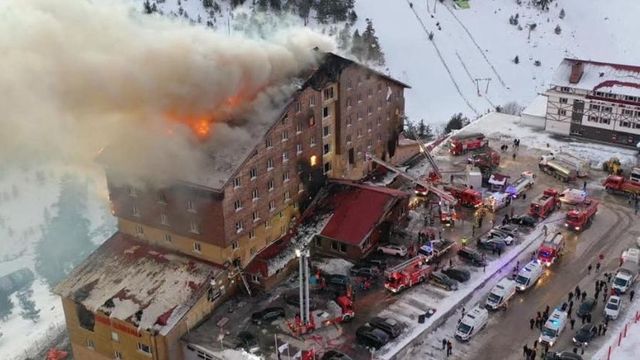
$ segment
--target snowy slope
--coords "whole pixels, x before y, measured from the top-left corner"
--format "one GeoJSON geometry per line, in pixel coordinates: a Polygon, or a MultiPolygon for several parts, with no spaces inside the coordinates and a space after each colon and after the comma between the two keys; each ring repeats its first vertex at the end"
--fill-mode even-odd
{"type": "MultiPolygon", "coordinates": [[[[522,0],[523,6],[518,6],[515,0],[472,0],[470,9],[448,11],[439,1],[433,13],[434,0],[413,0],[413,7],[427,29],[434,32],[433,38],[462,93],[472,106],[468,106],[456,90],[434,48],[406,0],[359,0],[355,6],[361,20],[372,18],[383,48],[391,74],[413,86],[407,93],[407,116],[416,120],[423,118],[432,123],[443,124],[456,112],[462,112],[472,117],[495,105],[516,101],[526,106],[538,93],[545,90],[556,67],[563,57],[575,57],[622,63],[640,64],[640,50],[635,39],[628,34],[640,33],[640,24],[634,19],[640,11],[640,2],[632,0],[590,1],[578,0],[555,0],[547,13],[528,6],[529,0],[522,0]],[[520,31],[508,22],[509,16],[517,14],[521,25],[535,22],[538,26],[531,34],[531,39],[527,40],[527,30],[520,31]],[[477,95],[476,85],[470,78],[491,78],[487,95],[481,87],[482,98],[477,95]],[[559,19],[558,14],[563,7],[566,13],[565,19],[559,19]],[[466,26],[473,39],[457,21],[456,16],[466,26]],[[563,30],[559,36],[554,33],[557,24],[563,30]],[[511,61],[518,54],[520,62],[517,66],[511,61]],[[539,68],[532,64],[539,59],[542,64],[539,68]],[[486,61],[476,44],[485,52],[486,61]],[[503,79],[505,86],[500,83],[498,76],[503,79]],[[441,30],[437,30],[436,23],[440,23],[441,30]]],[[[451,1],[445,1],[446,6],[451,8],[451,1]]]]}

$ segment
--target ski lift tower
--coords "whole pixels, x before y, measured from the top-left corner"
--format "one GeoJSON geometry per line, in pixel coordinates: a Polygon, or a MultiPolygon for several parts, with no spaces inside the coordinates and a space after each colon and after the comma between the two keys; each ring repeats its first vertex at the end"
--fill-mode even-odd
{"type": "Polygon", "coordinates": [[[310,253],[308,247],[295,249],[295,253],[299,260],[299,288],[300,310],[300,317],[301,325],[306,328],[311,322],[310,315],[309,296],[309,261],[310,253]]]}

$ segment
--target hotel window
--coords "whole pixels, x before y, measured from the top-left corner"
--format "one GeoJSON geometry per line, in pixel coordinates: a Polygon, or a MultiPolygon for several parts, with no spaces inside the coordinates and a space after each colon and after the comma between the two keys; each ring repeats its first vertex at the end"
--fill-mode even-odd
{"type": "Polygon", "coordinates": [[[283,142],[288,140],[288,132],[287,130],[283,130],[281,134],[281,141],[283,142]]]}
{"type": "Polygon", "coordinates": [[[347,80],[347,88],[348,90],[352,89],[352,82],[349,78],[349,80],[347,80]]]}
{"type": "Polygon", "coordinates": [[[114,359],[117,360],[123,360],[123,356],[121,352],[117,351],[114,351],[114,359]]]}
{"type": "Polygon", "coordinates": [[[135,226],[136,234],[139,238],[140,237],[144,235],[144,229],[141,225],[137,225],[135,226]]]}
{"type": "Polygon", "coordinates": [[[275,201],[271,200],[273,201],[270,201],[268,207],[269,205],[269,211],[274,211],[275,209],[275,201]]]}
{"type": "Polygon", "coordinates": [[[164,240],[168,242],[172,242],[172,236],[170,234],[166,233],[164,233],[164,240]]]}
{"type": "Polygon", "coordinates": [[[266,148],[271,148],[272,146],[272,141],[270,137],[267,137],[265,141],[266,148]]]}
{"type": "Polygon", "coordinates": [[[270,220],[266,220],[265,223],[265,228],[267,229],[271,228],[271,222],[270,220]]]}
{"type": "Polygon", "coordinates": [[[168,202],[166,196],[166,194],[162,191],[158,191],[157,194],[158,199],[158,203],[163,204],[161,205],[166,205],[168,202]]]}
{"type": "Polygon", "coordinates": [[[566,110],[564,109],[558,109],[558,114],[560,115],[564,115],[562,116],[566,115],[566,110]]]}
{"type": "Polygon", "coordinates": [[[288,119],[288,114],[286,114],[282,117],[281,122],[283,125],[287,123],[288,119]]]}
{"type": "Polygon", "coordinates": [[[382,83],[378,83],[377,87],[377,91],[380,92],[382,91],[382,83]]]}
{"type": "Polygon", "coordinates": [[[304,185],[302,182],[298,184],[298,191],[299,193],[304,192],[304,185]]]}
{"type": "Polygon", "coordinates": [[[369,96],[367,97],[372,97],[373,93],[372,89],[369,89],[367,95],[369,96]]]}
{"type": "Polygon", "coordinates": [[[600,123],[609,125],[610,123],[610,119],[605,117],[601,117],[600,119],[600,123]]]}
{"type": "Polygon", "coordinates": [[[294,104],[294,108],[297,114],[298,113],[301,111],[301,104],[300,102],[297,102],[294,104]]]}
{"type": "Polygon", "coordinates": [[[600,105],[590,104],[590,110],[595,110],[599,111],[600,109],[600,105]]]}
{"type": "Polygon", "coordinates": [[[323,118],[325,118],[329,116],[330,114],[329,109],[326,105],[324,108],[323,106],[323,118]]]}
{"type": "Polygon", "coordinates": [[[95,348],[95,344],[93,340],[91,339],[87,339],[86,341],[86,345],[88,349],[94,350],[95,348]]]}
{"type": "Polygon", "coordinates": [[[267,162],[267,171],[269,171],[273,169],[274,168],[273,159],[268,159],[267,162]]]}
{"type": "Polygon", "coordinates": [[[634,111],[627,109],[623,109],[622,111],[622,115],[630,117],[632,117],[634,113],[634,111]]]}
{"type": "Polygon", "coordinates": [[[346,139],[347,144],[351,143],[352,139],[351,135],[348,135],[347,134],[346,139]]]}
{"type": "Polygon", "coordinates": [[[330,162],[326,162],[324,165],[324,172],[325,174],[331,171],[331,164],[330,162]]]}
{"type": "Polygon", "coordinates": [[[289,191],[285,191],[284,195],[283,198],[284,196],[284,201],[286,202],[290,200],[291,199],[290,194],[290,192],[289,191]]]}
{"type": "Polygon", "coordinates": [[[191,232],[195,234],[199,234],[200,232],[200,228],[198,223],[194,220],[190,220],[190,232],[191,232]]]}
{"type": "Polygon", "coordinates": [[[259,195],[257,187],[256,189],[255,187],[252,191],[252,200],[255,201],[259,199],[259,195]]]}
{"type": "Polygon", "coordinates": [[[138,207],[134,204],[132,207],[132,212],[133,216],[138,217],[140,217],[140,213],[138,207]]]}
{"type": "Polygon", "coordinates": [[[255,180],[257,176],[257,169],[255,168],[251,168],[249,172],[249,173],[251,180],[255,180]]]}
{"type": "Polygon", "coordinates": [[[362,137],[362,129],[358,128],[357,131],[357,136],[358,138],[362,137]]]}
{"type": "Polygon", "coordinates": [[[284,183],[288,182],[290,179],[289,175],[289,171],[285,171],[284,173],[283,171],[282,178],[284,183]]]}
{"type": "Polygon", "coordinates": [[[361,93],[358,93],[357,96],[357,101],[358,103],[362,102],[362,97],[361,93]]]}
{"type": "Polygon", "coordinates": [[[323,154],[327,155],[330,151],[330,144],[324,144],[323,147],[323,154]]]}
{"type": "Polygon", "coordinates": [[[631,123],[626,121],[621,121],[620,123],[620,127],[627,127],[627,128],[631,127],[631,123]]]}
{"type": "Polygon", "coordinates": [[[367,122],[367,131],[370,132],[372,131],[372,124],[371,122],[367,122]]]}
{"type": "Polygon", "coordinates": [[[232,250],[235,250],[239,248],[239,243],[236,241],[235,241],[231,243],[232,250]]]}
{"type": "Polygon", "coordinates": [[[325,89],[324,88],[323,94],[325,102],[327,100],[333,99],[334,95],[333,87],[329,87],[325,89]]]}
{"type": "Polygon", "coordinates": [[[640,111],[636,111],[635,113],[635,117],[640,117],[640,111]]]}
{"type": "Polygon", "coordinates": [[[588,121],[593,122],[598,122],[598,117],[596,116],[591,115],[589,116],[588,117],[588,121]]]}
{"type": "Polygon", "coordinates": [[[195,209],[194,204],[192,200],[187,200],[186,203],[186,209],[187,211],[195,213],[196,212],[195,209]]]}
{"type": "Polygon", "coordinates": [[[559,102],[562,104],[566,104],[568,103],[568,99],[566,98],[559,98],[559,102]]]}
{"type": "Polygon", "coordinates": [[[377,141],[380,142],[382,141],[381,134],[377,134],[377,141]]]}
{"type": "Polygon", "coordinates": [[[239,232],[243,231],[244,227],[243,221],[239,221],[235,223],[236,234],[237,233],[241,233],[239,232]]]}
{"type": "Polygon", "coordinates": [[[258,212],[253,212],[252,214],[252,218],[253,222],[256,222],[260,220],[260,218],[258,212]]]}
{"type": "Polygon", "coordinates": [[[330,130],[329,126],[324,126],[323,129],[323,137],[325,137],[329,135],[330,134],[330,130]]]}
{"type": "Polygon", "coordinates": [[[128,192],[129,196],[133,197],[137,197],[137,191],[135,187],[131,186],[128,187],[128,192]]]}
{"type": "MultiPolygon", "coordinates": [[[[251,230],[249,233],[249,239],[254,239],[256,236],[255,230],[251,230]]],[[[255,252],[255,248],[252,248],[253,252],[251,254],[252,256],[255,252]]]]}
{"type": "Polygon", "coordinates": [[[373,111],[373,110],[372,106],[368,106],[367,109],[368,116],[369,115],[371,115],[373,111]]]}
{"type": "Polygon", "coordinates": [[[612,111],[612,107],[608,106],[603,106],[601,110],[603,111],[601,112],[611,113],[612,111]]]}
{"type": "Polygon", "coordinates": [[[296,144],[296,152],[297,154],[301,154],[303,150],[302,144],[296,144]]]}
{"type": "Polygon", "coordinates": [[[297,134],[301,133],[303,129],[302,122],[302,121],[298,120],[300,121],[296,121],[296,132],[297,134]]]}
{"type": "Polygon", "coordinates": [[[271,179],[270,179],[267,184],[268,191],[273,191],[274,189],[274,181],[271,179]]]}
{"type": "Polygon", "coordinates": [[[138,351],[139,351],[146,354],[151,354],[152,351],[151,350],[150,346],[143,343],[138,342],[137,345],[138,351]]]}
{"type": "Polygon", "coordinates": [[[358,111],[356,114],[357,118],[359,121],[363,119],[362,118],[361,112],[358,111]]]}
{"type": "Polygon", "coordinates": [[[241,210],[242,208],[242,203],[241,199],[239,199],[234,201],[234,210],[237,211],[241,210]]]}
{"type": "Polygon", "coordinates": [[[561,87],[560,90],[562,92],[568,92],[566,93],[570,92],[570,88],[568,87],[561,87]]]}
{"type": "Polygon", "coordinates": [[[312,166],[312,167],[317,165],[317,157],[318,156],[314,155],[310,157],[310,166],[312,166]]]}
{"type": "Polygon", "coordinates": [[[161,224],[164,225],[169,225],[168,218],[167,214],[163,213],[161,213],[160,216],[161,224]]]}
{"type": "Polygon", "coordinates": [[[352,101],[350,97],[348,97],[346,101],[346,103],[347,107],[351,107],[352,105],[352,101]]]}
{"type": "Polygon", "coordinates": [[[241,186],[241,182],[240,178],[234,178],[233,183],[234,188],[237,188],[241,186]]]}
{"type": "Polygon", "coordinates": [[[309,127],[311,127],[315,126],[315,117],[313,116],[312,115],[309,119],[309,127]]]}
{"type": "Polygon", "coordinates": [[[347,117],[347,118],[346,122],[347,126],[351,126],[352,124],[352,116],[350,113],[347,117]]]}
{"type": "Polygon", "coordinates": [[[285,162],[289,160],[289,158],[288,151],[287,153],[286,151],[282,153],[282,158],[283,162],[285,162]]]}
{"type": "Polygon", "coordinates": [[[315,135],[312,135],[310,138],[310,146],[312,147],[316,145],[316,139],[315,135]]]}
{"type": "Polygon", "coordinates": [[[378,117],[377,120],[377,125],[380,126],[381,126],[381,122],[382,122],[380,117],[378,117]]]}
{"type": "Polygon", "coordinates": [[[194,242],[193,245],[193,249],[194,251],[199,253],[200,251],[201,253],[201,244],[197,242],[194,242]]]}
{"type": "Polygon", "coordinates": [[[309,105],[310,107],[314,107],[316,104],[316,99],[315,95],[311,95],[309,99],[309,105]]]}

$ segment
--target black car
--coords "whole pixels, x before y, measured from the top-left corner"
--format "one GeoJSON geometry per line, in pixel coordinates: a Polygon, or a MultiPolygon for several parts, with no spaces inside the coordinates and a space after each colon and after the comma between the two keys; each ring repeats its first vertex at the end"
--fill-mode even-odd
{"type": "Polygon", "coordinates": [[[352,358],[345,354],[339,351],[335,350],[330,350],[326,352],[325,352],[321,358],[321,360],[352,360],[352,358]]]}
{"type": "Polygon", "coordinates": [[[232,343],[234,349],[243,349],[248,350],[253,347],[257,346],[257,340],[255,336],[251,333],[247,331],[242,331],[236,335],[233,340],[233,345],[232,343]]]}
{"type": "Polygon", "coordinates": [[[441,272],[433,272],[430,277],[430,282],[434,285],[440,287],[449,291],[458,290],[458,285],[457,281],[453,280],[445,274],[441,272]]]}
{"type": "Polygon", "coordinates": [[[478,248],[486,250],[497,251],[503,251],[506,247],[507,246],[502,238],[494,237],[490,237],[492,238],[479,238],[477,242],[477,244],[478,248]]]}
{"type": "Polygon", "coordinates": [[[522,226],[531,227],[535,227],[537,222],[535,218],[528,215],[516,215],[518,216],[511,217],[509,221],[510,223],[522,226]]]}
{"type": "Polygon", "coordinates": [[[371,325],[366,324],[356,329],[356,338],[358,342],[362,345],[366,347],[371,347],[376,349],[380,348],[388,343],[390,338],[388,334],[382,330],[371,326],[371,325]]]}
{"type": "Polygon", "coordinates": [[[442,273],[446,274],[449,278],[453,279],[459,282],[465,282],[469,280],[470,278],[470,272],[466,270],[457,268],[449,268],[445,270],[442,270],[442,273]]]}
{"type": "Polygon", "coordinates": [[[460,258],[464,261],[474,266],[479,267],[486,266],[486,261],[480,253],[474,250],[467,247],[462,247],[457,253],[460,258]]]}
{"type": "MultiPolygon", "coordinates": [[[[298,292],[294,293],[286,294],[284,297],[285,302],[290,305],[295,306],[293,307],[299,308],[300,304],[300,296],[298,292]]],[[[315,302],[313,298],[309,298],[309,306],[310,310],[314,310],[317,309],[318,305],[316,301],[315,302]]]]}
{"type": "Polygon", "coordinates": [[[326,276],[326,285],[329,287],[341,289],[346,289],[350,283],[350,279],[349,277],[345,275],[335,274],[331,274],[326,276]]]}
{"type": "Polygon", "coordinates": [[[576,311],[576,315],[579,317],[583,317],[591,313],[595,307],[596,305],[596,301],[595,299],[591,297],[587,297],[580,305],[576,311]]]}
{"type": "Polygon", "coordinates": [[[579,355],[570,351],[563,351],[561,352],[548,352],[546,356],[545,355],[545,360],[583,360],[582,356],[579,355]]]}
{"type": "Polygon", "coordinates": [[[280,307],[269,307],[257,312],[252,314],[251,318],[253,323],[259,324],[271,322],[281,317],[285,317],[285,312],[284,308],[280,307]]]}
{"type": "Polygon", "coordinates": [[[519,234],[519,230],[517,226],[515,225],[508,224],[506,225],[501,225],[496,227],[495,226],[493,230],[504,233],[514,238],[515,239],[519,234]]]}
{"type": "Polygon", "coordinates": [[[372,266],[368,267],[361,267],[359,268],[355,271],[353,271],[353,268],[349,271],[356,276],[371,279],[377,278],[380,274],[380,270],[376,267],[370,267],[372,266]]]}
{"type": "Polygon", "coordinates": [[[396,338],[401,334],[403,327],[402,323],[392,318],[376,317],[370,319],[369,324],[374,327],[382,330],[388,334],[392,338],[396,338]]]}
{"type": "Polygon", "coordinates": [[[573,343],[578,346],[588,346],[589,342],[597,335],[597,327],[590,323],[584,325],[578,330],[573,338],[573,343]]]}
{"type": "Polygon", "coordinates": [[[383,271],[387,266],[386,259],[382,257],[379,257],[374,254],[374,255],[363,260],[362,260],[355,265],[358,266],[372,266],[376,267],[381,271],[383,271]]]}

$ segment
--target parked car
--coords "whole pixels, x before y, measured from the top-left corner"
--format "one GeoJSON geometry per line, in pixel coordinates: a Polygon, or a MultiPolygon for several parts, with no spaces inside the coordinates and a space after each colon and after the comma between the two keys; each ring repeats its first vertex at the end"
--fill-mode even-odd
{"type": "MultiPolygon", "coordinates": [[[[294,293],[286,294],[284,297],[285,302],[290,305],[295,306],[293,307],[299,308],[300,304],[300,297],[298,292],[294,293]]],[[[309,306],[310,310],[316,310],[318,306],[318,303],[311,297],[309,300],[309,306]]]]}
{"type": "Polygon", "coordinates": [[[579,317],[583,317],[592,312],[596,305],[596,301],[595,299],[591,297],[587,297],[579,306],[575,314],[579,317]]]}
{"type": "Polygon", "coordinates": [[[352,360],[352,358],[345,354],[337,350],[329,350],[322,355],[321,360],[352,360]]]}
{"type": "Polygon", "coordinates": [[[597,335],[597,328],[593,323],[589,323],[582,326],[576,333],[572,340],[575,345],[580,346],[588,346],[589,342],[597,335]]]}
{"type": "Polygon", "coordinates": [[[582,356],[579,355],[570,351],[555,352],[549,351],[545,357],[545,360],[583,360],[582,356]]]}
{"type": "Polygon", "coordinates": [[[441,272],[431,272],[431,283],[436,286],[440,287],[449,291],[453,291],[458,289],[458,283],[454,280],[449,277],[445,274],[441,272]]]}
{"type": "Polygon", "coordinates": [[[407,249],[405,246],[401,245],[392,244],[388,244],[386,245],[380,245],[378,248],[378,252],[390,255],[403,257],[407,255],[407,249]]]}
{"type": "Polygon", "coordinates": [[[281,317],[285,317],[285,309],[282,307],[269,307],[257,312],[254,312],[251,317],[253,322],[259,325],[263,323],[271,322],[281,317]]]}
{"type": "Polygon", "coordinates": [[[610,296],[604,308],[604,315],[610,319],[614,320],[618,318],[622,305],[621,298],[618,296],[610,296]]]}
{"type": "Polygon", "coordinates": [[[464,261],[474,266],[479,267],[486,266],[486,261],[480,253],[470,248],[466,247],[462,247],[457,253],[460,258],[464,261]]]}
{"type": "Polygon", "coordinates": [[[404,327],[402,323],[392,318],[378,317],[374,317],[369,320],[369,324],[374,327],[382,330],[388,334],[392,338],[398,337],[401,333],[404,327]]]}
{"type": "Polygon", "coordinates": [[[470,273],[468,270],[457,268],[449,268],[445,270],[442,270],[442,272],[452,279],[453,279],[459,282],[465,282],[469,280],[470,278],[470,273]]]}
{"type": "Polygon", "coordinates": [[[499,229],[498,229],[493,228],[488,234],[493,238],[500,238],[504,241],[507,246],[513,245],[515,242],[515,236],[513,236],[506,232],[499,229]]]}
{"type": "Polygon", "coordinates": [[[350,279],[348,276],[339,274],[330,274],[325,277],[327,286],[331,286],[341,288],[346,288],[350,283],[350,279]]]}
{"type": "Polygon", "coordinates": [[[507,246],[503,239],[498,237],[489,237],[490,234],[485,235],[485,236],[478,238],[477,243],[478,248],[486,250],[496,251],[500,250],[501,252],[507,246]]]}
{"type": "Polygon", "coordinates": [[[364,267],[359,269],[354,273],[352,273],[356,276],[357,276],[369,279],[373,279],[379,277],[381,273],[376,267],[364,267]]]}
{"type": "Polygon", "coordinates": [[[356,338],[358,342],[362,345],[366,347],[372,347],[376,349],[380,348],[388,343],[390,338],[388,334],[382,330],[371,326],[371,325],[366,324],[356,329],[356,338]]]}
{"type": "Polygon", "coordinates": [[[387,263],[384,257],[377,256],[373,255],[375,256],[369,257],[361,261],[361,263],[366,264],[377,267],[377,268],[382,271],[387,268],[387,263]]]}
{"type": "Polygon", "coordinates": [[[232,343],[232,347],[235,349],[243,349],[248,350],[257,346],[258,345],[256,337],[251,332],[245,331],[241,331],[233,338],[232,343]]]}
{"type": "Polygon", "coordinates": [[[515,238],[519,235],[520,231],[517,225],[509,224],[505,225],[502,225],[494,227],[494,230],[496,230],[507,234],[515,238]]]}
{"type": "Polygon", "coordinates": [[[537,222],[538,221],[534,218],[528,215],[517,215],[515,216],[510,218],[509,223],[514,224],[521,226],[530,227],[535,227],[537,222]]]}

